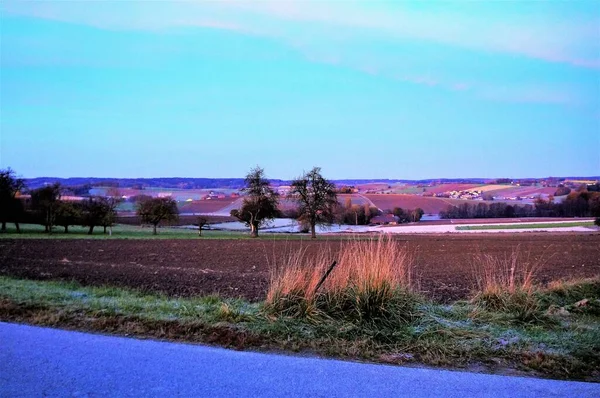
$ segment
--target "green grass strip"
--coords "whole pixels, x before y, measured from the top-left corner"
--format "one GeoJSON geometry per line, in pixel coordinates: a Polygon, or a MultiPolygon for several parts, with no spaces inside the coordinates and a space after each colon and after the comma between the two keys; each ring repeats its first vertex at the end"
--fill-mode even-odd
{"type": "MultiPolygon", "coordinates": [[[[39,225],[29,224],[25,224],[21,225],[21,233],[17,233],[14,225],[8,224],[6,233],[0,233],[0,239],[98,239],[102,240],[109,239],[252,239],[249,232],[212,230],[203,230],[200,238],[197,230],[171,227],[162,227],[158,229],[158,234],[153,236],[151,227],[146,227],[126,225],[115,225],[112,230],[112,236],[108,232],[104,235],[102,227],[96,227],[92,235],[87,234],[89,228],[78,226],[71,226],[68,233],[64,233],[64,228],[59,226],[53,228],[53,232],[50,234],[44,232],[44,227],[39,225]]],[[[260,233],[259,239],[278,240],[297,240],[310,239],[310,235],[304,234],[274,233],[260,233]]],[[[318,238],[330,240],[346,239],[347,237],[334,236],[328,235],[322,235],[318,238]]]]}
{"type": "Polygon", "coordinates": [[[552,228],[582,227],[590,227],[594,226],[593,221],[582,221],[578,222],[550,223],[536,223],[514,224],[509,224],[501,225],[497,224],[491,225],[458,226],[457,225],[456,230],[493,230],[516,229],[552,228]]]}

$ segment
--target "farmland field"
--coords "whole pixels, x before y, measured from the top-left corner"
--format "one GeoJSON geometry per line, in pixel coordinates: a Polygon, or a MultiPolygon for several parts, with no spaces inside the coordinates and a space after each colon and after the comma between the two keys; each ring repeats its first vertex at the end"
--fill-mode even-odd
{"type": "Polygon", "coordinates": [[[383,210],[399,207],[406,209],[414,209],[418,207],[422,208],[426,214],[436,214],[445,209],[450,205],[458,205],[468,202],[464,200],[443,198],[417,196],[415,195],[393,194],[368,194],[364,196],[370,200],[379,208],[383,210]]]}
{"type": "Polygon", "coordinates": [[[559,228],[578,227],[582,226],[589,227],[594,227],[594,221],[571,221],[573,222],[549,223],[535,223],[531,222],[523,224],[513,224],[503,225],[499,224],[489,225],[481,225],[459,226],[455,229],[458,231],[463,230],[487,230],[510,229],[527,229],[550,228],[559,228]]]}
{"type": "Polygon", "coordinates": [[[345,205],[347,199],[350,198],[352,203],[352,205],[356,205],[363,206],[368,203],[370,204],[369,200],[363,195],[357,194],[338,194],[338,202],[343,205],[345,205]]]}
{"type": "Polygon", "coordinates": [[[374,191],[381,191],[391,189],[395,187],[399,184],[383,183],[379,183],[375,182],[373,183],[369,183],[361,184],[357,185],[357,188],[363,191],[367,190],[374,191]]]}
{"type": "MultiPolygon", "coordinates": [[[[0,275],[47,280],[74,280],[86,285],[112,285],[182,296],[217,293],[227,297],[242,297],[255,301],[264,299],[269,276],[269,264],[273,264],[277,256],[304,247],[312,253],[327,246],[335,253],[341,244],[339,240],[324,240],[312,241],[259,239],[255,240],[226,239],[222,240],[94,240],[80,239],[76,240],[0,239],[0,275]]],[[[416,252],[416,264],[423,295],[446,302],[467,297],[473,286],[470,260],[473,253],[480,251],[495,255],[506,255],[519,245],[522,250],[534,256],[545,256],[548,262],[537,278],[542,283],[561,278],[594,276],[600,274],[600,234],[551,234],[495,235],[484,234],[475,236],[450,235],[404,236],[396,238],[416,252]]]]}
{"type": "Polygon", "coordinates": [[[482,184],[460,184],[442,184],[430,187],[426,187],[426,192],[430,192],[435,194],[437,193],[441,193],[453,191],[464,191],[474,189],[478,189],[482,184]]]}
{"type": "Polygon", "coordinates": [[[510,196],[514,197],[519,196],[523,197],[526,196],[549,195],[553,195],[557,189],[556,187],[545,187],[527,186],[521,187],[517,186],[513,186],[513,187],[491,191],[490,194],[497,196],[510,196]]]}
{"type": "Polygon", "coordinates": [[[227,198],[220,199],[202,200],[198,200],[184,203],[179,205],[179,211],[182,213],[213,213],[218,212],[236,202],[239,198],[232,198],[227,198]]]}

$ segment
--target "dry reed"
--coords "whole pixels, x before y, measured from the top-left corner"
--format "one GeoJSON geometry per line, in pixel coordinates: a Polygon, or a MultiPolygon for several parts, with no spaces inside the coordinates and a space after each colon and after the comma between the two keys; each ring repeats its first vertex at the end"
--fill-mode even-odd
{"type": "Polygon", "coordinates": [[[548,260],[545,255],[533,257],[529,251],[525,251],[518,245],[509,253],[498,255],[480,252],[475,254],[473,260],[473,272],[477,287],[477,291],[473,298],[473,302],[488,310],[514,313],[518,319],[525,321],[533,320],[539,315],[540,307],[539,302],[534,293],[538,290],[535,284],[536,276],[548,260]]]}
{"type": "Polygon", "coordinates": [[[276,265],[272,267],[271,279],[265,307],[272,312],[287,316],[315,318],[326,316],[356,321],[375,321],[401,318],[406,321],[413,316],[408,313],[414,309],[414,289],[413,274],[414,256],[408,248],[386,234],[375,238],[341,241],[339,250],[335,253],[329,248],[321,248],[313,255],[309,254],[306,247],[294,252],[284,255],[276,265]],[[316,288],[319,281],[334,260],[337,260],[337,266],[317,291],[316,288]]]}

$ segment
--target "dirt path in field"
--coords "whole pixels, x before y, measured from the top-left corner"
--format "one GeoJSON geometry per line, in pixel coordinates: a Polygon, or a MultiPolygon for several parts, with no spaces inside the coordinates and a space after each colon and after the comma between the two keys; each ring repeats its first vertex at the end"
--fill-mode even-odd
{"type": "MultiPolygon", "coordinates": [[[[159,291],[172,295],[185,296],[215,292],[226,296],[260,300],[264,299],[269,277],[269,264],[273,262],[276,255],[303,247],[314,253],[321,248],[329,246],[335,251],[340,247],[340,241],[275,241],[265,238],[256,240],[71,240],[0,239],[0,275],[40,279],[74,280],[87,285],[101,285],[106,284],[136,288],[146,291],[159,291]]],[[[473,286],[471,266],[472,254],[477,251],[497,255],[507,254],[518,245],[534,257],[543,256],[550,257],[537,279],[542,282],[571,277],[588,277],[600,274],[600,234],[554,234],[503,234],[403,236],[396,238],[417,253],[416,262],[422,290],[427,296],[444,301],[466,298],[473,286]]]]}

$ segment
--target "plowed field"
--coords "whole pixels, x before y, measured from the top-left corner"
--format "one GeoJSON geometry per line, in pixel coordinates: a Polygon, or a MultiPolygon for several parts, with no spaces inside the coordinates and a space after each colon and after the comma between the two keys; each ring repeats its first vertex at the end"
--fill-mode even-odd
{"type": "MultiPolygon", "coordinates": [[[[1,239],[0,244],[0,275],[49,280],[74,280],[86,285],[115,285],[150,291],[157,291],[176,296],[216,293],[232,297],[240,296],[252,300],[260,300],[265,297],[269,275],[269,265],[276,255],[302,247],[308,247],[309,252],[315,252],[321,247],[329,245],[336,251],[340,245],[340,241],[276,241],[264,239],[252,240],[36,240],[1,239]]],[[[445,302],[467,297],[473,286],[471,266],[472,253],[478,250],[487,253],[504,255],[520,244],[521,250],[532,255],[550,257],[538,278],[541,283],[561,278],[594,276],[600,274],[600,234],[534,234],[502,235],[482,234],[475,236],[452,235],[406,236],[397,239],[417,252],[417,272],[420,276],[421,289],[425,295],[445,302]]]]}

